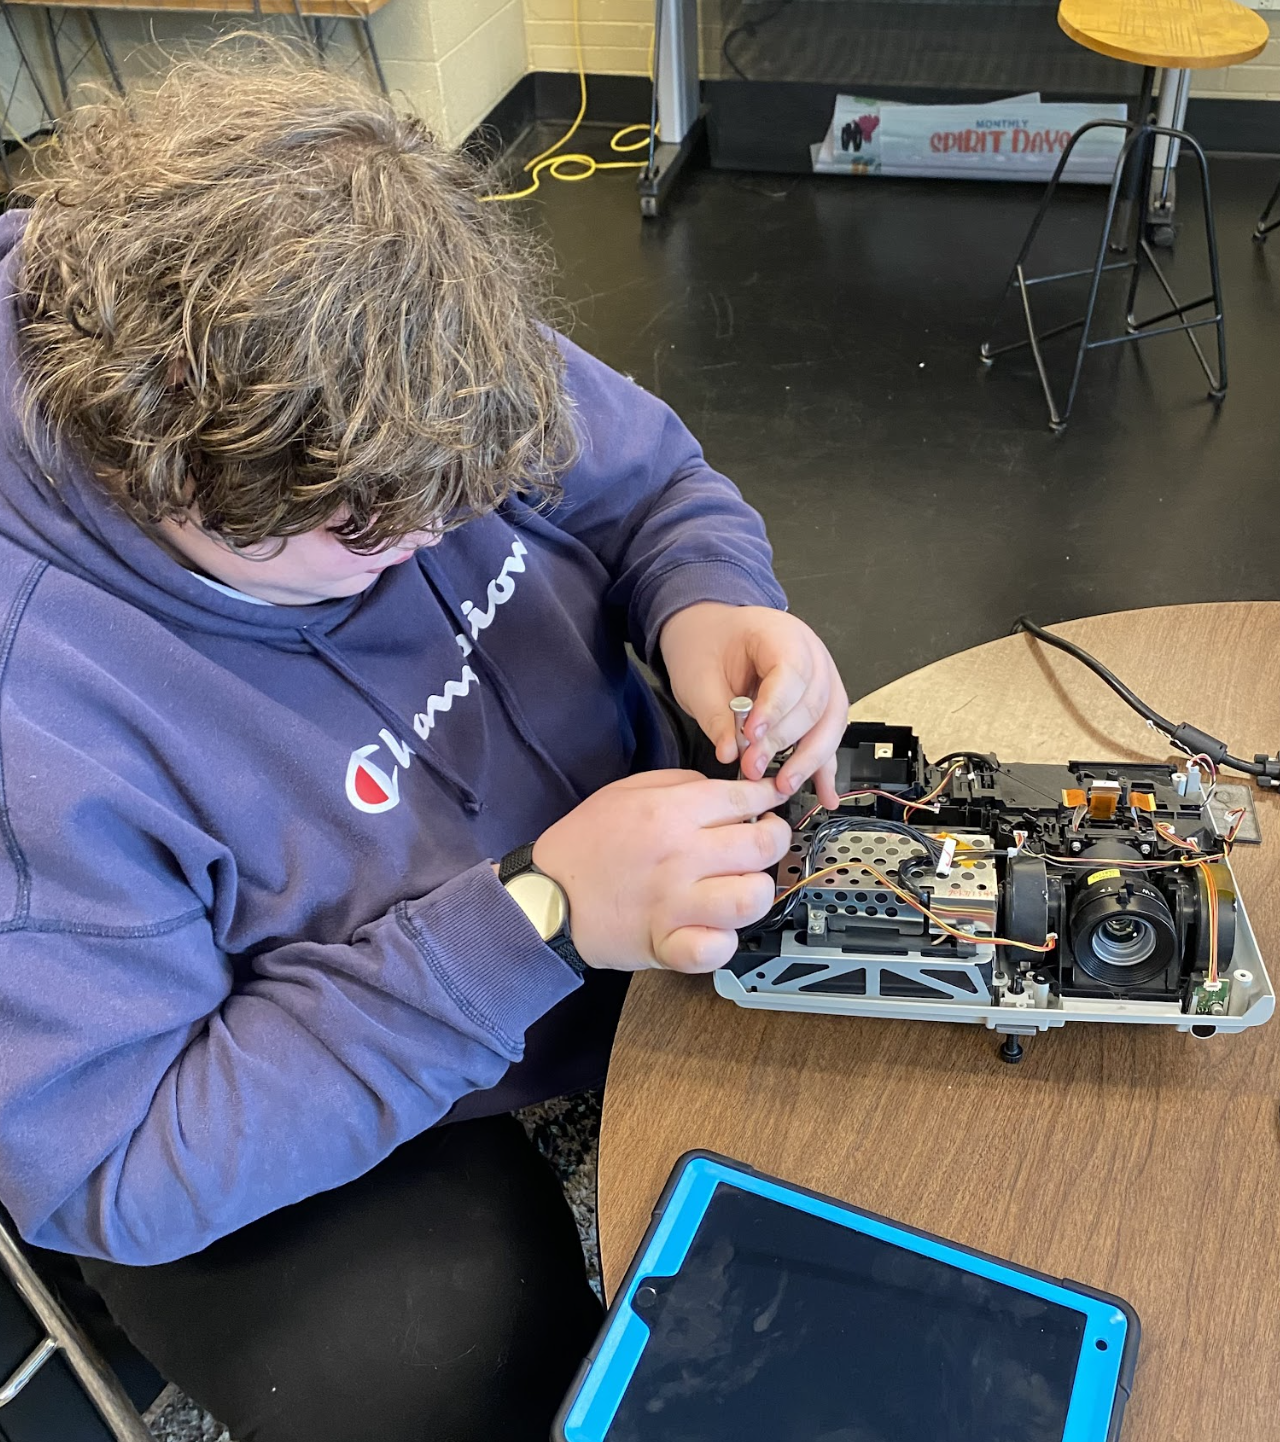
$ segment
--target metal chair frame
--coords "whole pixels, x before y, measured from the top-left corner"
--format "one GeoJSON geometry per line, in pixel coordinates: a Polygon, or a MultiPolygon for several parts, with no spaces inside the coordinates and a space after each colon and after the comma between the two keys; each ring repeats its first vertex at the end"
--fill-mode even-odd
{"type": "Polygon", "coordinates": [[[115,1442],[152,1442],[151,1434],[115,1375],[77,1324],[67,1315],[30,1264],[16,1240],[0,1220],[0,1275],[7,1277],[43,1331],[43,1337],[7,1379],[0,1380],[0,1411],[14,1400],[53,1357],[61,1352],[76,1380],[94,1406],[115,1442]]]}
{"type": "Polygon", "coordinates": [[[1280,218],[1273,220],[1269,218],[1280,197],[1280,182],[1278,182],[1266,204],[1255,226],[1253,233],[1253,239],[1259,243],[1264,243],[1268,235],[1280,225],[1280,218]]]}
{"type": "MultiPolygon", "coordinates": [[[[998,346],[990,339],[981,346],[981,359],[989,364],[1002,355],[1030,347],[1047,406],[1051,428],[1058,433],[1066,427],[1076,398],[1086,355],[1092,350],[1172,334],[1185,333],[1209,384],[1209,398],[1217,404],[1226,396],[1227,378],[1224,309],[1206,156],[1194,137],[1180,129],[1155,123],[1150,116],[1155,70],[1146,70],[1136,119],[1093,120],[1078,128],[1065,147],[1010,274],[991,328],[994,336],[1010,293],[1018,291],[1027,338],[998,346]],[[1074,149],[1084,135],[1099,129],[1117,129],[1126,132],[1111,182],[1095,258],[1090,267],[1042,276],[1027,276],[1025,267],[1074,149]],[[1176,143],[1192,155],[1200,173],[1210,284],[1210,294],[1182,303],[1173,290],[1146,236],[1147,214],[1152,195],[1157,143],[1163,138],[1166,152],[1176,143]],[[1084,315],[1077,319],[1038,333],[1031,303],[1032,287],[1085,277],[1090,278],[1084,315]],[[1129,271],[1124,333],[1100,337],[1093,334],[1099,291],[1104,274],[1129,271]],[[1060,403],[1050,379],[1042,347],[1046,341],[1079,329],[1080,336],[1064,404],[1060,403]],[[1169,305],[1163,310],[1140,320],[1134,313],[1139,285],[1146,272],[1154,276],[1169,305]],[[1136,166],[1137,181],[1128,187],[1125,238],[1115,245],[1112,239],[1122,191],[1136,166]],[[1217,333],[1217,372],[1212,369],[1194,331],[1212,325],[1217,333]],[[1210,313],[1191,319],[1189,315],[1210,306],[1210,313]],[[1123,260],[1107,261],[1108,252],[1123,254],[1123,260]]],[[[1168,187],[1171,171],[1166,167],[1163,184],[1168,187]]]]}
{"type": "MultiPolygon", "coordinates": [[[[38,7],[42,14],[62,108],[71,108],[71,80],[96,47],[118,95],[126,94],[123,77],[93,6],[59,6],[47,4],[38,7]],[[68,64],[63,48],[70,11],[81,13],[89,29],[89,38],[68,64]]],[[[383,95],[390,93],[372,27],[370,13],[353,3],[350,15],[307,15],[304,0],[291,0],[292,12],[304,40],[313,47],[318,62],[325,63],[329,46],[340,24],[349,23],[357,29],[383,95]]],[[[50,128],[59,115],[42,82],[11,11],[17,7],[0,0],[0,10],[11,36],[18,60],[17,73],[1,113],[6,127],[13,95],[24,72],[28,77],[50,128]]],[[[14,189],[4,137],[0,136],[0,167],[7,191],[14,189]]],[[[264,17],[262,0],[252,0],[251,19],[260,24],[264,17]]],[[[210,3],[210,13],[216,12],[216,5],[210,3]]],[[[164,10],[164,5],[159,3],[154,8],[164,10]]]]}

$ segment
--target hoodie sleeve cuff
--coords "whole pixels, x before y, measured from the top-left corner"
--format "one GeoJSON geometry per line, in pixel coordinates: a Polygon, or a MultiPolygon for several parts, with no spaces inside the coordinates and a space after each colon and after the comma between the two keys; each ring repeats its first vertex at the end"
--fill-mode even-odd
{"type": "Polygon", "coordinates": [[[683,562],[651,578],[636,596],[634,603],[634,640],[639,646],[647,664],[654,664],[662,629],[672,616],[694,604],[712,602],[743,606],[760,606],[787,611],[786,595],[770,573],[762,574],[733,560],[683,562]]]}
{"type": "Polygon", "coordinates": [[[422,900],[403,907],[400,922],[457,1005],[476,1024],[491,1033],[515,1060],[523,1054],[524,1034],[533,1023],[582,984],[575,971],[544,943],[486,861],[454,878],[422,900]]]}

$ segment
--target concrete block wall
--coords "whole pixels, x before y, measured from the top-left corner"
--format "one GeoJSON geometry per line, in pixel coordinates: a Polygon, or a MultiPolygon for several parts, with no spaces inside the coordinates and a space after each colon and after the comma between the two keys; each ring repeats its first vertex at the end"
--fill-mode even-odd
{"type": "MultiPolygon", "coordinates": [[[[654,11],[653,0],[580,0],[584,56],[588,73],[648,75],[654,11]]],[[[1193,95],[1233,96],[1248,99],[1280,99],[1280,11],[1263,12],[1274,34],[1265,51],[1253,61],[1230,69],[1200,72],[1193,77],[1193,95]]],[[[523,0],[531,70],[572,71],[577,67],[572,28],[573,0],[523,0]]],[[[718,6],[711,2],[702,6],[700,44],[703,76],[718,77],[726,73],[721,56],[718,6]]]]}
{"type": "Polygon", "coordinates": [[[1264,13],[1273,34],[1263,52],[1252,61],[1228,69],[1200,72],[1193,75],[1192,94],[1197,96],[1232,97],[1244,99],[1280,99],[1280,12],[1264,13]]]}

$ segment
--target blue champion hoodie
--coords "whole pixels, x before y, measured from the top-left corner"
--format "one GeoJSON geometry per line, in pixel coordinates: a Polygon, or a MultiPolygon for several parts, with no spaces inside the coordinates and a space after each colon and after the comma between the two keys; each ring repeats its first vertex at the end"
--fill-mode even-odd
{"type": "Polygon", "coordinates": [[[674,745],[623,643],[652,658],[665,619],[695,601],[783,606],[760,521],[667,406],[566,341],[562,343],[583,451],[550,513],[514,501],[383,574],[363,596],[305,607],[257,605],[217,591],[175,561],[111,504],[88,472],[68,461],[52,485],[26,447],[14,414],[19,387],[15,282],[22,216],[0,217],[0,1193],[25,1238],[46,1247],[144,1265],[190,1254],[261,1215],[354,1178],[455,1108],[496,1111],[552,1094],[577,1081],[574,1054],[600,1050],[594,1017],[575,974],[542,942],[497,882],[489,861],[530,840],[600,786],[636,770],[674,764],[674,745]]]}

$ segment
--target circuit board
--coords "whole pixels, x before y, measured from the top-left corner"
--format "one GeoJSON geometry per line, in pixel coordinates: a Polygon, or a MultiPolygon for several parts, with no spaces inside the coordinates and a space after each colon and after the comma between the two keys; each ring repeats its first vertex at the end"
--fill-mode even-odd
{"type": "Polygon", "coordinates": [[[1190,1010],[1193,1014],[1219,1016],[1227,1014],[1230,1002],[1231,983],[1228,978],[1222,977],[1216,982],[1203,982],[1195,986],[1192,995],[1190,1010]]]}

